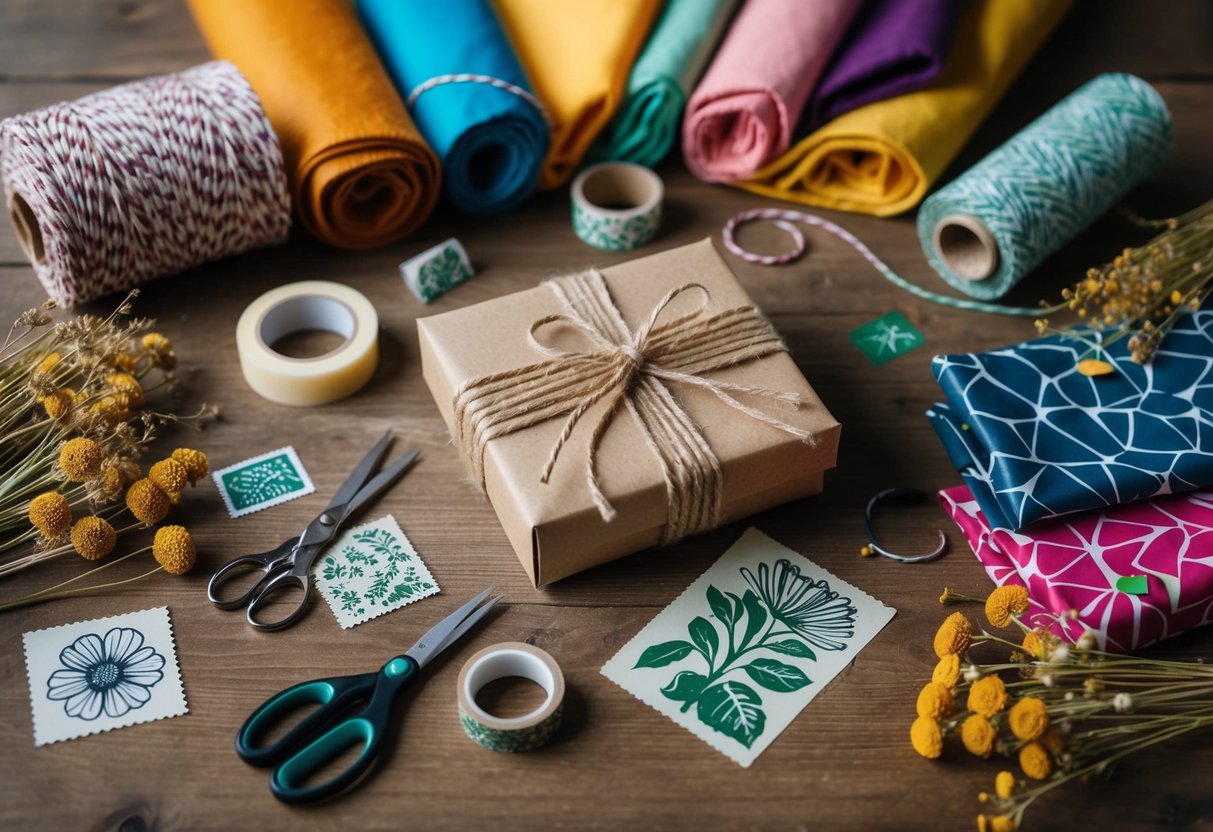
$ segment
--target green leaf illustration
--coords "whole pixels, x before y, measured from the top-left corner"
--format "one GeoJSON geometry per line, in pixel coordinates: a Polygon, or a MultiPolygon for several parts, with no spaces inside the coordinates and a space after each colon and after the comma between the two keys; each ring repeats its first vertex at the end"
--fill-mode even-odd
{"type": "Polygon", "coordinates": [[[713,586],[709,585],[707,592],[707,599],[716,617],[728,626],[731,626],[736,620],[733,614],[733,608],[729,602],[720,591],[713,586]]]}
{"type": "Polygon", "coordinates": [[[708,660],[710,666],[713,662],[719,647],[719,637],[715,628],[707,619],[697,615],[687,626],[692,640],[708,660]]]}
{"type": "Polygon", "coordinates": [[[698,698],[707,683],[707,677],[691,671],[680,671],[662,691],[663,695],[672,700],[684,702],[691,702],[698,698]]]}
{"type": "Polygon", "coordinates": [[[740,597],[731,591],[726,593],[733,606],[733,621],[735,622],[740,621],[743,608],[743,603],[740,597]]]}
{"type": "Polygon", "coordinates": [[[783,693],[795,691],[808,685],[812,682],[800,669],[773,659],[767,659],[759,658],[743,668],[753,681],[770,690],[783,693]]]}
{"type": "Polygon", "coordinates": [[[697,712],[698,718],[705,724],[717,731],[733,738],[749,749],[764,730],[766,717],[759,695],[747,685],[734,681],[728,681],[706,688],[698,699],[697,712]]]}
{"type": "Polygon", "coordinates": [[[788,639],[786,640],[765,644],[764,647],[778,653],[800,658],[805,658],[816,660],[816,655],[805,643],[797,639],[788,639]]]}
{"type": "Polygon", "coordinates": [[[756,634],[761,631],[766,622],[767,616],[766,608],[755,593],[751,590],[746,590],[742,600],[748,615],[743,645],[748,645],[756,634]]]}
{"type": "Polygon", "coordinates": [[[687,657],[694,648],[692,644],[686,641],[678,640],[673,640],[649,647],[642,654],[633,669],[640,668],[660,668],[687,657]]]}

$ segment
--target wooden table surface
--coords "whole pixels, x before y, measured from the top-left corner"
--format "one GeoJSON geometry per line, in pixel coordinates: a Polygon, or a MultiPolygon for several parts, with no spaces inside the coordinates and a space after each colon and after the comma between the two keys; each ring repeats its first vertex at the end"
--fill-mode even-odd
{"type": "MultiPolygon", "coordinates": [[[[136,312],[156,318],[190,372],[181,411],[206,400],[222,407],[222,420],[198,437],[178,430],[158,447],[201,446],[216,468],[289,443],[299,451],[319,494],[232,521],[209,480],[190,493],[173,516],[194,531],[200,564],[184,579],[165,576],[101,596],[61,601],[3,615],[0,642],[0,823],[4,828],[245,828],[850,829],[970,828],[1000,763],[955,753],[933,764],[918,758],[907,743],[915,696],[935,662],[929,639],[945,613],[935,600],[944,585],[979,596],[991,586],[961,536],[935,504],[891,514],[882,526],[890,544],[913,550],[945,528],[952,550],[940,561],[916,567],[861,557],[863,507],[871,494],[890,485],[935,490],[959,482],[922,413],[939,395],[927,365],[935,353],[987,349],[1033,336],[1030,321],[957,312],[917,300],[886,283],[842,242],[814,232],[806,260],[771,270],[727,258],[743,283],[785,337],[800,368],[844,428],[838,467],[827,475],[825,492],[660,551],[644,552],[538,590],[531,587],[488,503],[471,488],[420,374],[415,318],[525,289],[566,270],[630,258],[587,248],[571,232],[565,192],[543,194],[513,214],[471,222],[442,208],[412,240],[357,255],[325,247],[296,230],[290,242],[145,285],[136,312]],[[603,662],[707,568],[752,524],[898,610],[895,619],[801,714],[750,769],[742,769],[599,675],[603,662]],[[293,533],[341,481],[352,459],[386,429],[423,449],[424,461],[371,510],[395,515],[443,588],[442,595],[343,632],[322,603],[289,632],[258,634],[205,601],[205,583],[213,569],[234,554],[265,549],[293,533]],[[396,750],[376,777],[347,799],[314,809],[287,808],[270,799],[264,773],[238,762],[232,735],[254,704],[287,684],[324,674],[364,672],[408,645],[422,629],[489,582],[505,593],[507,607],[435,665],[402,720],[396,750]],[[168,605],[190,711],[184,716],[35,749],[20,635],[27,630],[168,605]],[[252,394],[241,378],[232,333],[242,308],[270,287],[308,277],[342,281],[370,296],[381,314],[382,360],[369,386],[343,402],[300,410],[274,405],[252,394]],[[475,649],[504,640],[525,640],[549,650],[563,666],[569,688],[566,721],[552,745],[536,753],[509,755],[486,752],[462,735],[453,695],[458,668],[475,649]],[[396,263],[449,236],[459,236],[477,266],[474,280],[425,308],[400,284],[396,263]],[[897,308],[926,334],[927,346],[876,368],[847,342],[851,329],[897,308]]],[[[1213,5],[1203,0],[1158,4],[1119,1],[1080,3],[1027,69],[944,178],[951,178],[1069,91],[1101,71],[1132,71],[1155,84],[1175,116],[1176,152],[1132,195],[1131,204],[1145,215],[1171,215],[1213,193],[1213,5]]],[[[208,58],[185,10],[173,0],[6,0],[0,7],[0,116],[11,115],[153,73],[182,69],[208,58]]],[[[1030,810],[1031,829],[1213,829],[1209,732],[1130,758],[1107,784],[1069,785],[1030,810]]],[[[666,225],[647,253],[713,236],[736,210],[777,203],[693,180],[675,158],[660,169],[668,188],[666,225]]],[[[1140,236],[1112,217],[1103,219],[1021,285],[1009,301],[1033,304],[1140,236]]],[[[926,287],[943,287],[922,256],[911,215],[886,220],[826,213],[864,239],[900,273],[926,287]]],[[[41,302],[45,297],[8,226],[0,230],[0,321],[41,302]]],[[[8,579],[0,597],[13,597],[80,571],[67,562],[8,579]]],[[[1152,655],[1193,658],[1211,653],[1213,631],[1197,631],[1150,651],[1152,655]]],[[[779,233],[755,229],[744,239],[776,248],[779,233]]],[[[86,307],[99,313],[113,307],[109,298],[86,307]]]]}

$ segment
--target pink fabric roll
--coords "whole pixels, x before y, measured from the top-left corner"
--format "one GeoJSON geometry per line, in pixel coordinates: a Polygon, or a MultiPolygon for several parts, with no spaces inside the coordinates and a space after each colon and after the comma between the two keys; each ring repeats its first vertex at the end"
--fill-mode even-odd
{"type": "Polygon", "coordinates": [[[683,128],[683,152],[687,166],[697,177],[706,181],[730,182],[748,176],[790,147],[791,134],[828,61],[845,32],[861,0],[748,0],[731,26],[722,45],[689,102],[683,128]]]}
{"type": "Polygon", "coordinates": [[[1031,624],[1041,612],[1065,616],[1072,608],[1078,615],[1060,625],[1042,618],[1040,622],[1071,642],[1088,629],[1095,633],[1102,650],[1125,653],[1213,621],[1213,491],[1198,491],[1130,503],[1036,523],[1021,532],[991,528],[966,485],[938,492],[943,507],[962,530],[974,552],[995,585],[1016,584],[1027,587],[1031,607],[1026,618],[1031,624]],[[1146,576],[1146,594],[1131,594],[1118,588],[1119,578],[1146,576]]]}

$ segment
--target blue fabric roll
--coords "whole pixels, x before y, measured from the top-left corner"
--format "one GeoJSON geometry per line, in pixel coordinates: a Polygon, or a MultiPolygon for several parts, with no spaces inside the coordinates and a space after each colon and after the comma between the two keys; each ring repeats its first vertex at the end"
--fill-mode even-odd
{"type": "Polygon", "coordinates": [[[1088,377],[1075,370],[1079,360],[1093,356],[1091,344],[1073,337],[1051,336],[987,353],[936,356],[932,368],[948,402],[927,412],[948,453],[993,526],[1016,530],[1041,519],[1213,486],[1213,310],[1204,309],[1179,320],[1148,365],[1137,365],[1130,359],[1125,338],[1110,345],[1098,356],[1116,368],[1112,375],[1088,377]]]}
{"type": "MultiPolygon", "coordinates": [[[[420,94],[409,110],[415,123],[442,161],[445,195],[460,211],[483,214],[496,213],[518,206],[534,192],[549,142],[549,131],[542,115],[532,103],[513,93],[484,83],[443,83],[420,94]]],[[[531,91],[530,85],[487,0],[357,0],[358,11],[379,54],[403,99],[422,83],[439,76],[470,73],[491,77],[531,91]]]]}

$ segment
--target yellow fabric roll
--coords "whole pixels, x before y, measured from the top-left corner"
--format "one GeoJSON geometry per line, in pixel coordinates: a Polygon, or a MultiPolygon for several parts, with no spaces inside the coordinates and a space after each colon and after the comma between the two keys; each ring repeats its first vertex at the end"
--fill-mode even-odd
{"type": "Polygon", "coordinates": [[[555,189],[568,181],[599,132],[604,128],[621,102],[629,73],[661,3],[653,0],[493,0],[498,16],[535,90],[554,120],[552,139],[539,182],[540,189],[555,189]]]}
{"type": "Polygon", "coordinates": [[[953,159],[1072,4],[1072,0],[981,0],[968,4],[958,25],[945,68],[933,83],[922,90],[864,106],[835,119],[804,138],[784,154],[748,178],[733,184],[755,193],[824,208],[885,216],[895,215],[915,207],[953,159]]]}

